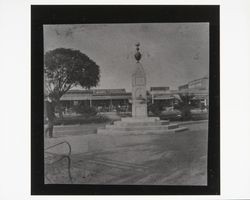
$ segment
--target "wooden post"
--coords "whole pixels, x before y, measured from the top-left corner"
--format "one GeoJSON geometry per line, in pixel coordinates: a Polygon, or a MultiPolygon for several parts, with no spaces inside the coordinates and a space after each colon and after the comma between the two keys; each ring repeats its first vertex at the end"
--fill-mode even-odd
{"type": "Polygon", "coordinates": [[[92,100],[91,96],[89,100],[90,102],[90,107],[92,107],[92,100]]]}
{"type": "Polygon", "coordinates": [[[110,111],[112,111],[112,98],[110,98],[110,111]]]}

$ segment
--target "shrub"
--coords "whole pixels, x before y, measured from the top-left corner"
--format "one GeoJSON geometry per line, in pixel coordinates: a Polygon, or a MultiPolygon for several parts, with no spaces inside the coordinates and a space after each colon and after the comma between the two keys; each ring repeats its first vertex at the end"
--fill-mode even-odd
{"type": "Polygon", "coordinates": [[[62,118],[64,119],[57,118],[55,121],[55,125],[67,125],[82,124],[99,123],[105,123],[111,121],[106,117],[98,115],[94,116],[92,116],[86,117],[82,116],[66,117],[62,118]]]}
{"type": "Polygon", "coordinates": [[[93,107],[88,106],[84,105],[76,105],[73,107],[73,111],[77,113],[78,114],[84,115],[86,117],[95,116],[97,114],[97,110],[93,107]]]}
{"type": "Polygon", "coordinates": [[[163,106],[162,106],[159,104],[150,104],[148,107],[148,111],[152,112],[154,115],[160,115],[163,110],[163,106]]]}
{"type": "Polygon", "coordinates": [[[180,98],[179,102],[176,105],[175,103],[174,109],[177,109],[181,111],[182,120],[191,120],[192,118],[191,110],[193,107],[191,104],[191,100],[193,99],[194,95],[190,94],[179,94],[180,98]]]}

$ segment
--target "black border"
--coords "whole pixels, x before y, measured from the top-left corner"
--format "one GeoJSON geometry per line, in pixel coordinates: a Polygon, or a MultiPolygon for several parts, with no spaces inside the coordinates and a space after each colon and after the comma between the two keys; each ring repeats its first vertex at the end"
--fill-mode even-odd
{"type": "Polygon", "coordinates": [[[31,194],[34,195],[130,195],[220,195],[220,115],[219,58],[219,5],[170,5],[122,5],[124,6],[116,5],[31,5],[31,194]],[[210,103],[209,114],[208,161],[208,186],[171,186],[115,185],[62,185],[58,184],[52,185],[46,185],[43,183],[44,179],[43,150],[43,24],[69,24],[92,23],[148,23],[151,22],[209,22],[210,36],[210,74],[209,78],[210,84],[210,94],[209,99],[210,103]]]}

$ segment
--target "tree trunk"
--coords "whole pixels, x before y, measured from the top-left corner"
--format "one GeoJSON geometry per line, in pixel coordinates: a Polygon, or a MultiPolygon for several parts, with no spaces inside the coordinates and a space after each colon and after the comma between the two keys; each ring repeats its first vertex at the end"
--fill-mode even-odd
{"type": "Polygon", "coordinates": [[[57,106],[59,113],[59,118],[62,119],[63,119],[63,112],[60,100],[57,100],[56,104],[57,102],[57,106]]]}

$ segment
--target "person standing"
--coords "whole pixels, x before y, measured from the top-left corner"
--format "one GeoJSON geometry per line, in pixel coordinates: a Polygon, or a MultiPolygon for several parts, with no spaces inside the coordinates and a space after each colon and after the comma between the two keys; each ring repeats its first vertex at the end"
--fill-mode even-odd
{"type": "Polygon", "coordinates": [[[46,112],[48,121],[48,125],[45,131],[46,134],[49,133],[49,137],[52,138],[53,136],[53,130],[55,115],[55,105],[51,97],[49,95],[46,101],[46,112]]]}

